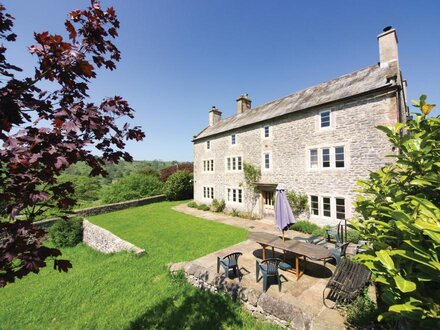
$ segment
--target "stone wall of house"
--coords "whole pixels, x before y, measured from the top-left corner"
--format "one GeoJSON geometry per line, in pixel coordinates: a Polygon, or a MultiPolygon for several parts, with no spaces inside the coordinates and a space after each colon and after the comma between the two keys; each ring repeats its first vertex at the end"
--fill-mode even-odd
{"type": "Polygon", "coordinates": [[[217,274],[210,273],[205,267],[192,263],[180,263],[171,265],[170,270],[173,273],[182,270],[190,283],[199,289],[209,291],[212,293],[224,292],[228,294],[235,300],[239,300],[251,314],[260,319],[264,319],[285,328],[292,329],[310,329],[312,321],[310,317],[298,308],[288,303],[255,289],[245,288],[234,281],[217,274]]]}
{"type": "Polygon", "coordinates": [[[120,238],[109,231],[101,227],[91,223],[85,219],[83,221],[83,242],[94,249],[104,253],[113,253],[123,251],[129,251],[134,253],[137,255],[141,255],[145,253],[145,250],[138,247],[120,238]]]}
{"type": "MultiPolygon", "coordinates": [[[[337,224],[335,198],[345,198],[346,218],[352,217],[354,213],[353,203],[356,198],[356,180],[368,177],[369,171],[378,169],[391,160],[385,156],[394,153],[385,134],[374,127],[381,125],[390,125],[398,121],[398,114],[395,93],[381,93],[331,105],[301,111],[199,140],[194,142],[194,198],[196,202],[209,204],[212,200],[203,197],[203,186],[214,187],[214,198],[225,199],[227,208],[248,211],[245,200],[241,203],[227,201],[227,188],[239,188],[244,182],[244,171],[226,172],[226,157],[241,156],[243,162],[253,163],[263,168],[263,153],[270,153],[271,170],[262,170],[261,183],[282,184],[288,189],[320,197],[320,207],[322,207],[321,197],[331,197],[332,209],[332,217],[311,216],[311,220],[323,224],[337,224]],[[345,168],[309,169],[309,150],[313,148],[333,147],[344,146],[345,152],[345,168]],[[319,125],[319,113],[324,110],[331,110],[331,127],[322,130],[319,125]],[[203,172],[203,160],[214,159],[214,172],[203,172]],[[264,128],[268,124],[270,128],[270,138],[264,138],[264,128]],[[236,145],[231,145],[231,134],[236,134],[236,145]],[[206,140],[210,140],[211,149],[207,151],[206,140]]],[[[254,210],[258,212],[262,210],[262,199],[254,210]]]]}

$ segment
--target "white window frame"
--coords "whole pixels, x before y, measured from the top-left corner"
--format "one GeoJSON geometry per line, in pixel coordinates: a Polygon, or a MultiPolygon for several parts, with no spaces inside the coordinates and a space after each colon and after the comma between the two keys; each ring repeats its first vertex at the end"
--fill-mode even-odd
{"type": "Polygon", "coordinates": [[[211,173],[214,172],[214,159],[206,159],[204,160],[203,161],[203,172],[207,173],[211,173]]]}
{"type": "Polygon", "coordinates": [[[237,156],[227,156],[225,159],[225,167],[226,171],[224,172],[241,172],[243,169],[243,157],[239,155],[237,156]],[[240,163],[240,167],[238,166],[240,163]]]}
{"type": "Polygon", "coordinates": [[[269,139],[271,136],[271,127],[269,125],[265,125],[263,128],[263,138],[265,139],[269,139]],[[267,130],[267,137],[266,134],[266,128],[267,130]]]}
{"type": "Polygon", "coordinates": [[[227,187],[225,192],[226,202],[229,204],[237,204],[242,205],[243,203],[243,190],[242,188],[232,187],[227,187]],[[240,200],[241,198],[241,202],[240,200]]]}
{"type": "MultiPolygon", "coordinates": [[[[316,146],[311,146],[306,148],[306,170],[317,171],[315,170],[326,171],[331,170],[335,171],[345,170],[349,168],[350,162],[350,152],[347,143],[342,143],[338,144],[328,144],[316,146]],[[343,167],[337,167],[337,155],[340,155],[342,153],[336,153],[337,148],[343,148],[343,167]],[[317,150],[318,156],[318,166],[312,168],[312,163],[311,154],[313,150],[317,150]],[[324,159],[324,150],[329,149],[329,157],[330,167],[323,167],[324,159]]],[[[338,161],[341,162],[341,160],[338,161]]]]}
{"type": "Polygon", "coordinates": [[[271,152],[263,152],[262,163],[262,170],[264,171],[268,171],[272,170],[272,161],[271,152]],[[268,157],[268,162],[269,166],[270,167],[266,168],[266,156],[268,157]]]}
{"type": "Polygon", "coordinates": [[[324,217],[322,218],[332,219],[333,217],[333,209],[332,205],[335,203],[332,203],[333,198],[332,197],[327,195],[323,195],[322,197],[321,195],[321,209],[322,211],[320,216],[324,217]],[[328,216],[324,214],[324,199],[327,198],[329,199],[329,209],[330,215],[328,216]]]}
{"type": "Polygon", "coordinates": [[[321,162],[320,164],[322,169],[328,169],[332,168],[332,147],[324,147],[320,149],[321,157],[321,162]],[[325,167],[324,164],[324,150],[328,150],[328,162],[329,166],[325,167]]]}
{"type": "Polygon", "coordinates": [[[319,112],[319,128],[320,130],[324,130],[328,129],[332,127],[332,111],[330,109],[326,109],[319,112]],[[322,124],[322,115],[326,113],[328,113],[329,123],[329,125],[323,127],[322,124]]]}
{"type": "Polygon", "coordinates": [[[237,144],[237,134],[232,134],[231,137],[231,146],[236,146],[237,144]]]}
{"type": "Polygon", "coordinates": [[[310,215],[312,216],[316,216],[316,217],[320,216],[320,199],[319,195],[311,195],[313,194],[309,195],[310,209],[310,215]],[[314,214],[312,211],[312,197],[317,197],[317,202],[318,204],[316,209],[318,213],[319,214],[314,214]]]}
{"type": "Polygon", "coordinates": [[[208,140],[206,142],[206,150],[211,150],[211,142],[212,141],[208,140]]]}
{"type": "Polygon", "coordinates": [[[214,186],[203,186],[203,198],[209,200],[210,200],[214,199],[215,191],[214,186]]]}
{"type": "Polygon", "coordinates": [[[345,149],[346,149],[344,145],[338,145],[333,148],[334,152],[334,168],[339,169],[344,169],[346,166],[346,154],[345,149]],[[338,148],[342,148],[343,151],[342,156],[343,154],[343,159],[342,161],[344,166],[340,167],[337,166],[337,161],[338,163],[336,149],[338,148]]]}
{"type": "Polygon", "coordinates": [[[309,153],[309,169],[315,170],[320,168],[319,159],[319,148],[310,148],[312,149],[308,149],[309,153]],[[312,151],[315,151],[316,153],[316,163],[314,165],[316,166],[312,166],[312,151]]]}
{"type": "Polygon", "coordinates": [[[336,197],[334,198],[335,202],[335,218],[338,220],[342,220],[347,219],[347,215],[346,198],[342,197],[336,197]],[[342,219],[338,218],[338,213],[337,206],[338,208],[337,201],[338,200],[343,200],[344,202],[344,218],[342,219]]]}

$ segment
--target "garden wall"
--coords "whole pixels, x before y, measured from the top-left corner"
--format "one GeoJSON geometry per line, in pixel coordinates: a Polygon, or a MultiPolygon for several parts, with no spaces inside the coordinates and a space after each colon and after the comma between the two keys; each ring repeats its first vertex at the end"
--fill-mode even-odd
{"type": "Polygon", "coordinates": [[[241,284],[227,278],[218,274],[214,274],[204,267],[193,263],[186,263],[184,262],[171,265],[170,270],[173,274],[180,270],[184,271],[186,277],[189,283],[202,290],[210,291],[211,293],[224,292],[228,294],[234,299],[238,299],[251,314],[260,319],[265,319],[282,327],[290,329],[310,329],[311,323],[310,316],[291,304],[276,298],[272,297],[261,291],[254,289],[242,287],[241,284]]]}
{"type": "Polygon", "coordinates": [[[103,228],[93,224],[88,221],[89,220],[83,219],[83,242],[94,249],[104,253],[113,253],[123,251],[129,251],[134,253],[137,255],[142,255],[146,251],[120,238],[109,231],[103,228]]]}

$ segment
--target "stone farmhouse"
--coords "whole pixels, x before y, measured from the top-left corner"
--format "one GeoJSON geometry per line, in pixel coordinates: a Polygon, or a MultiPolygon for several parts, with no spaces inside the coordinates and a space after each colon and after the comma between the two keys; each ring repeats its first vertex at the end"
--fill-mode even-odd
{"type": "Polygon", "coordinates": [[[369,171],[378,169],[391,160],[386,156],[394,152],[385,134],[374,127],[381,125],[391,125],[397,122],[405,122],[409,114],[406,102],[406,81],[402,78],[398,58],[398,42],[396,30],[388,26],[378,37],[380,62],[340,77],[297,92],[277,100],[252,108],[248,94],[238,96],[235,115],[223,119],[220,111],[214,106],[209,112],[209,125],[194,137],[194,198],[197,203],[210,204],[214,198],[218,200],[224,199],[228,210],[250,211],[246,201],[247,192],[244,185],[243,162],[260,166],[262,175],[258,186],[260,195],[252,211],[261,218],[273,218],[275,187],[282,183],[286,189],[307,194],[309,201],[309,216],[311,221],[323,224],[337,224],[339,219],[351,218],[354,214],[353,203],[356,199],[357,180],[368,177],[369,171]]]}

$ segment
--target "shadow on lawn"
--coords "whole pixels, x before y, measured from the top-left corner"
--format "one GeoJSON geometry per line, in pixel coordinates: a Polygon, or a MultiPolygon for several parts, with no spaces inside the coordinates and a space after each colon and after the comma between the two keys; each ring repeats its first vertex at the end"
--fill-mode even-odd
{"type": "Polygon", "coordinates": [[[135,320],[131,322],[127,329],[133,330],[138,329],[219,329],[233,325],[234,328],[240,328],[243,324],[238,312],[237,308],[230,298],[223,295],[215,295],[205,291],[192,290],[191,295],[183,297],[183,300],[176,303],[174,299],[168,298],[147,311],[135,320]]]}

